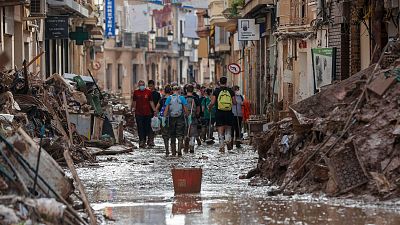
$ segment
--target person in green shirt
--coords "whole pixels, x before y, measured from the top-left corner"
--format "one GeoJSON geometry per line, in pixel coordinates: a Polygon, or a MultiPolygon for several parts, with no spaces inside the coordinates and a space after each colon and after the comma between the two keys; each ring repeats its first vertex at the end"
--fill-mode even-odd
{"type": "Polygon", "coordinates": [[[210,111],[208,107],[211,102],[211,98],[213,91],[213,90],[209,88],[207,89],[206,89],[204,98],[202,100],[201,104],[203,113],[202,122],[203,126],[202,127],[202,136],[204,140],[210,139],[214,139],[213,135],[215,120],[215,115],[216,109],[215,105],[210,111]],[[209,126],[211,126],[211,130],[210,128],[209,126]]]}

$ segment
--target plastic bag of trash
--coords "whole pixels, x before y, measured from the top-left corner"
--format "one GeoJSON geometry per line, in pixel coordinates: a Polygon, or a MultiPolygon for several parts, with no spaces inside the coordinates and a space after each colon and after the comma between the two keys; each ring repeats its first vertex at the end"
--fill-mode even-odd
{"type": "Polygon", "coordinates": [[[153,117],[151,121],[151,126],[153,131],[155,132],[160,130],[161,129],[160,126],[161,126],[160,121],[158,117],[153,117]]]}
{"type": "Polygon", "coordinates": [[[21,221],[20,220],[13,209],[6,207],[2,205],[0,205],[0,224],[9,225],[13,224],[17,224],[21,221]]]}
{"type": "Polygon", "coordinates": [[[54,199],[44,198],[40,198],[42,199],[36,199],[36,209],[39,214],[46,218],[46,220],[50,221],[54,221],[62,218],[66,207],[64,204],[58,202],[54,199]]]}

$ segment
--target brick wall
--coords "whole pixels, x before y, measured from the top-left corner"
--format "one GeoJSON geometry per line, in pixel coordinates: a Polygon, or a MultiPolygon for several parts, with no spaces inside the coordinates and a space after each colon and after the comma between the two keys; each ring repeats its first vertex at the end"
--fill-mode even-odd
{"type": "Polygon", "coordinates": [[[350,11],[349,7],[350,3],[348,0],[340,0],[336,1],[333,1],[331,7],[331,19],[333,20],[333,24],[329,28],[328,36],[329,42],[329,47],[335,47],[337,51],[336,62],[336,80],[342,80],[348,78],[350,75],[350,26],[349,28],[350,20],[350,11]]]}

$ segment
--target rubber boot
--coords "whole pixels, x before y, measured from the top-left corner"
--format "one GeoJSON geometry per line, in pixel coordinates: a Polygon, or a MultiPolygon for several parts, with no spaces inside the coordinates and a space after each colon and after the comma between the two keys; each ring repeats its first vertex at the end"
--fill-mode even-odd
{"type": "Polygon", "coordinates": [[[225,144],[224,135],[220,135],[219,133],[219,151],[220,153],[224,153],[225,151],[225,144]]]}
{"type": "Polygon", "coordinates": [[[146,148],[146,144],[145,141],[139,141],[139,148],[144,149],[142,148],[146,148]]]}
{"type": "Polygon", "coordinates": [[[181,138],[179,139],[178,140],[178,156],[182,156],[183,141],[183,139],[181,138]]]}
{"type": "Polygon", "coordinates": [[[189,138],[185,138],[184,141],[184,153],[188,153],[189,151],[189,143],[190,139],[189,138]]]}
{"type": "Polygon", "coordinates": [[[168,138],[164,138],[164,142],[166,153],[166,157],[168,157],[170,153],[169,150],[169,139],[168,138]]]}
{"type": "Polygon", "coordinates": [[[235,145],[236,143],[236,148],[241,148],[241,142],[237,140],[236,139],[235,145]]]}
{"type": "Polygon", "coordinates": [[[198,146],[201,146],[202,144],[200,137],[197,137],[196,139],[198,146]]]}
{"type": "Polygon", "coordinates": [[[205,142],[207,139],[207,132],[208,132],[207,128],[203,127],[202,126],[201,133],[201,140],[202,138],[205,142]]]}
{"type": "Polygon", "coordinates": [[[227,146],[228,151],[233,149],[233,141],[231,135],[231,128],[226,128],[225,133],[226,140],[227,146]]]}
{"type": "Polygon", "coordinates": [[[175,157],[176,155],[176,140],[177,139],[173,138],[171,140],[171,148],[172,156],[175,157]]]}
{"type": "Polygon", "coordinates": [[[154,134],[151,134],[148,136],[147,143],[148,148],[154,148],[155,147],[154,140],[154,134]]]}
{"type": "Polygon", "coordinates": [[[191,137],[190,140],[189,144],[190,148],[190,153],[194,153],[195,141],[195,137],[191,137]]]}

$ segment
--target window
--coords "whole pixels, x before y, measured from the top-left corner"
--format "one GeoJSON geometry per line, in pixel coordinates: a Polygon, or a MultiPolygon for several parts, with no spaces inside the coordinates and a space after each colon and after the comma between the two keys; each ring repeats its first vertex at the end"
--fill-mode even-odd
{"type": "Polygon", "coordinates": [[[122,89],[123,75],[123,66],[122,64],[118,64],[118,69],[117,74],[118,78],[117,76],[118,82],[118,89],[120,90],[122,89]]]}
{"type": "Polygon", "coordinates": [[[106,71],[106,86],[107,90],[112,90],[112,64],[107,64],[106,71]]]}
{"type": "Polygon", "coordinates": [[[137,80],[137,69],[138,65],[137,64],[133,64],[132,71],[133,72],[132,75],[132,86],[135,86],[136,85],[138,81],[137,80]]]}

